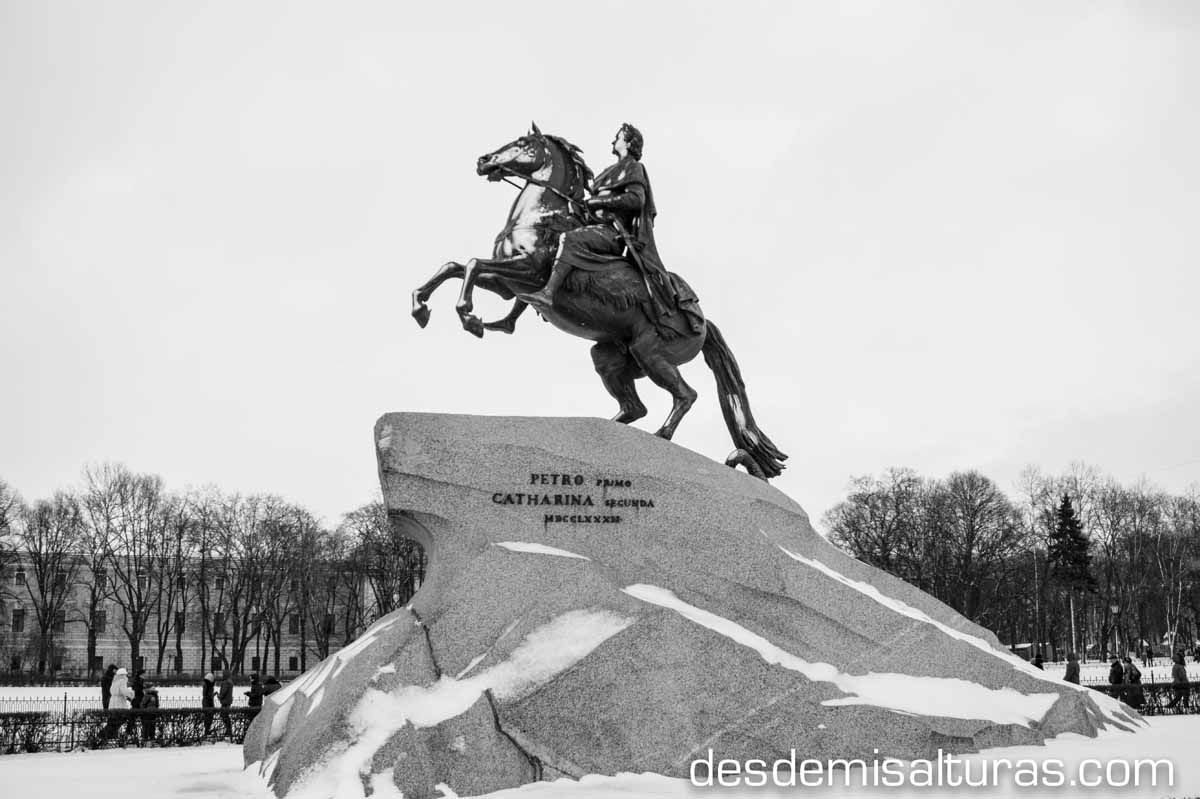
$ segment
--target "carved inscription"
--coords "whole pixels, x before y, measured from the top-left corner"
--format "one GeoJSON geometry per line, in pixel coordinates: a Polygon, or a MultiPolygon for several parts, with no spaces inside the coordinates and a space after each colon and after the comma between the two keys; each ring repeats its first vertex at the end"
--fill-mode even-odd
{"type": "Polygon", "coordinates": [[[529,473],[519,490],[503,490],[494,492],[490,498],[494,504],[512,506],[533,506],[543,511],[543,524],[620,524],[623,518],[613,511],[620,509],[651,509],[655,507],[654,498],[644,496],[626,495],[623,491],[635,489],[632,479],[607,476],[588,476],[576,473],[529,473]]]}

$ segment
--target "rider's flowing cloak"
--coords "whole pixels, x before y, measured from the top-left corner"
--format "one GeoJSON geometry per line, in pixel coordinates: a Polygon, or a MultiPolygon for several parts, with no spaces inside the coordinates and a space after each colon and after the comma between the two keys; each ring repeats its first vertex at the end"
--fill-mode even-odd
{"type": "MultiPolygon", "coordinates": [[[[627,229],[640,256],[653,299],[639,302],[642,310],[661,332],[669,337],[697,334],[704,330],[704,318],[699,309],[696,295],[687,283],[665,269],[657,249],[653,229],[657,212],[648,175],[641,162],[631,157],[624,157],[600,173],[594,181],[594,193],[616,195],[630,193],[643,197],[640,208],[633,212],[617,211],[628,222],[627,229]]],[[[605,225],[605,236],[614,246],[589,246],[591,236],[580,237],[579,246],[564,248],[562,255],[569,265],[584,272],[594,272],[622,266],[630,268],[629,258],[621,254],[625,243],[612,240],[617,234],[610,223],[605,225]]]]}

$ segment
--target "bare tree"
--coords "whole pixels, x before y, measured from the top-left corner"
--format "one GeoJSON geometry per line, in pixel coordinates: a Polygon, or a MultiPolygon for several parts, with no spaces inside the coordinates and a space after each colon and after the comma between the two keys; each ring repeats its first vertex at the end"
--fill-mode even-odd
{"type": "Polygon", "coordinates": [[[280,516],[263,524],[264,556],[263,581],[260,602],[263,612],[264,648],[260,655],[260,662],[264,664],[274,655],[274,673],[279,673],[281,666],[283,628],[293,614],[299,616],[300,576],[308,568],[297,542],[309,539],[320,526],[308,511],[295,504],[281,509],[280,516]]]}
{"type": "Polygon", "coordinates": [[[230,649],[230,661],[236,670],[243,670],[247,647],[262,631],[264,616],[263,591],[267,581],[266,570],[268,562],[267,549],[268,534],[283,514],[285,504],[275,496],[232,496],[222,505],[217,517],[217,549],[224,554],[228,564],[224,594],[225,621],[230,649]]]}
{"type": "Polygon", "coordinates": [[[71,589],[80,565],[77,551],[84,524],[79,504],[73,496],[59,491],[51,500],[39,501],[26,511],[16,534],[21,559],[26,569],[26,577],[23,586],[25,597],[32,608],[36,630],[32,642],[38,674],[44,674],[48,664],[53,672],[56,636],[64,632],[71,589]]]}
{"type": "Polygon", "coordinates": [[[354,570],[364,572],[370,589],[372,604],[366,610],[368,618],[372,621],[393,611],[408,602],[424,578],[424,553],[417,543],[404,537],[389,520],[386,507],[382,501],[376,500],[345,514],[341,529],[353,536],[357,543],[354,561],[354,570]]]}
{"type": "Polygon", "coordinates": [[[0,478],[0,573],[3,573],[7,566],[15,561],[17,556],[16,545],[12,538],[12,527],[20,517],[23,510],[23,503],[18,493],[4,480],[0,478]]]}
{"type": "Polygon", "coordinates": [[[154,622],[157,645],[156,671],[162,673],[166,649],[170,645],[173,632],[175,641],[175,655],[177,662],[182,663],[182,636],[186,621],[185,615],[191,584],[186,573],[190,551],[189,529],[191,522],[191,506],[188,496],[169,495],[161,508],[162,520],[154,532],[158,537],[154,551],[154,561],[152,568],[157,577],[158,594],[154,622]]]}
{"type": "Polygon", "coordinates": [[[106,536],[108,530],[103,526],[97,528],[93,523],[87,496],[80,503],[85,518],[80,534],[77,553],[80,564],[77,580],[81,588],[69,612],[69,620],[84,627],[87,638],[86,653],[89,679],[95,676],[98,636],[107,629],[107,602],[112,599],[113,584],[106,565],[110,546],[106,536]]]}
{"type": "Polygon", "coordinates": [[[991,480],[978,472],[954,472],[946,480],[934,484],[928,496],[930,526],[942,530],[933,536],[945,549],[945,560],[948,568],[943,580],[947,587],[948,603],[973,620],[985,623],[998,620],[996,609],[1006,592],[1005,576],[1025,546],[1025,534],[1019,512],[991,480]]]}
{"type": "Polygon", "coordinates": [[[107,464],[86,469],[84,500],[93,528],[99,530],[108,547],[105,565],[112,583],[112,597],[122,612],[121,625],[129,644],[131,663],[137,668],[150,620],[159,608],[162,595],[162,573],[164,530],[168,525],[167,500],[160,476],[131,473],[125,466],[107,464]]]}

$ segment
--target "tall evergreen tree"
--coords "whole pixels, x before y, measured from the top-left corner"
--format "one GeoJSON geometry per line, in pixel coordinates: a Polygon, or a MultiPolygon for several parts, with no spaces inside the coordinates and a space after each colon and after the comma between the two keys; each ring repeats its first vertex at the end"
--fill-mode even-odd
{"type": "Polygon", "coordinates": [[[1064,494],[1056,514],[1055,524],[1048,541],[1048,558],[1051,578],[1068,592],[1071,635],[1071,649],[1078,652],[1078,638],[1076,630],[1075,598],[1078,592],[1095,592],[1097,583],[1091,572],[1090,553],[1090,542],[1084,533],[1079,519],[1068,495],[1064,494]]]}
{"type": "Polygon", "coordinates": [[[1063,587],[1075,591],[1095,591],[1096,582],[1091,570],[1090,541],[1083,532],[1081,524],[1068,495],[1064,494],[1056,513],[1055,524],[1048,541],[1048,555],[1051,577],[1063,587]]]}

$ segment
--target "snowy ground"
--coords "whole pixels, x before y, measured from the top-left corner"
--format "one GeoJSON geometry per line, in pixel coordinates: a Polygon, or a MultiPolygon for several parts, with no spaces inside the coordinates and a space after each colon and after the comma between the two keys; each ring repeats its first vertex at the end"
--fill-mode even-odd
{"type": "MultiPolygon", "coordinates": [[[[1166,758],[1175,768],[1173,786],[1082,790],[1068,785],[1055,789],[1018,788],[1009,782],[999,788],[899,788],[864,791],[861,787],[704,789],[691,787],[686,780],[675,780],[652,774],[588,777],[579,782],[563,780],[489,794],[490,799],[679,799],[710,796],[716,799],[780,799],[804,794],[829,797],[1016,796],[1134,796],[1157,797],[1200,795],[1200,763],[1196,763],[1196,743],[1200,738],[1200,716],[1150,718],[1149,727],[1136,734],[1111,732],[1092,740],[1075,735],[1063,735],[1043,747],[1018,747],[990,750],[969,759],[975,764],[1028,759],[1043,762],[1052,757],[1063,761],[1070,776],[1081,761],[1090,758],[1100,761],[1139,758],[1166,758]]],[[[0,784],[4,797],[71,797],[75,799],[124,799],[132,795],[147,799],[269,799],[255,772],[243,772],[240,747],[222,744],[190,748],[103,751],[0,756],[0,784]]]]}

